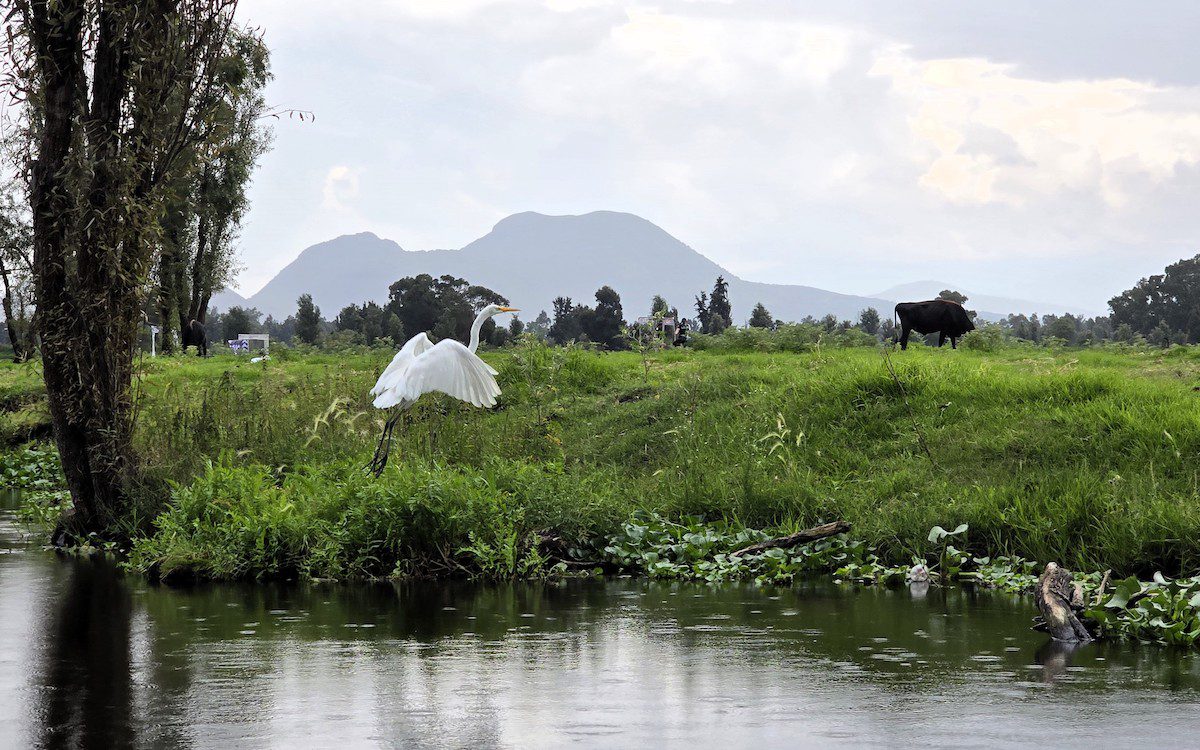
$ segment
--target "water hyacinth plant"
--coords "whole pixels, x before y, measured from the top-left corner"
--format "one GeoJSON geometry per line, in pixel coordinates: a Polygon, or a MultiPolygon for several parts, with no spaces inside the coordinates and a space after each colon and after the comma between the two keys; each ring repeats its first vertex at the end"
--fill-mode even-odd
{"type": "Polygon", "coordinates": [[[975,570],[962,573],[963,580],[972,580],[983,586],[1011,593],[1025,593],[1033,590],[1038,578],[1038,563],[1015,556],[999,556],[994,558],[985,556],[972,558],[975,570]]]}
{"type": "Polygon", "coordinates": [[[64,486],[63,474],[58,454],[53,446],[42,444],[29,444],[19,449],[0,453],[0,488],[27,490],[54,490],[64,486]]]}
{"type": "Polygon", "coordinates": [[[747,528],[725,521],[706,522],[694,515],[676,523],[657,514],[638,514],[623,524],[620,532],[613,536],[603,550],[608,562],[622,569],[656,578],[712,582],[752,580],[759,585],[786,585],[806,576],[831,572],[836,580],[866,583],[883,583],[903,580],[908,566],[886,566],[865,542],[849,539],[841,535],[785,549],[777,547],[760,552],[735,555],[738,550],[771,537],[766,532],[747,528]]]}
{"type": "MultiPolygon", "coordinates": [[[[674,522],[655,514],[639,514],[624,523],[603,550],[608,561],[624,570],[661,579],[712,582],[751,580],[758,585],[788,585],[808,575],[831,574],[837,582],[868,584],[900,584],[907,579],[909,567],[885,564],[867,544],[841,535],[788,549],[774,548],[756,554],[736,555],[732,552],[770,537],[763,531],[743,528],[726,521],[708,522],[693,516],[674,522]]],[[[1100,638],[1127,639],[1167,645],[1194,645],[1200,641],[1200,578],[1169,580],[1158,574],[1148,583],[1131,577],[1117,583],[1106,599],[1099,591],[1105,580],[1099,572],[1075,574],[1088,601],[1102,600],[1083,614],[1100,638]]],[[[946,584],[956,580],[1012,593],[1031,593],[1036,586],[1041,564],[1015,556],[974,557],[948,543],[951,537],[965,537],[969,527],[964,523],[951,531],[935,525],[927,538],[935,547],[924,556],[913,556],[913,565],[928,566],[933,580],[946,584]]]]}
{"type": "Polygon", "coordinates": [[[1136,640],[1140,642],[1176,646],[1192,646],[1200,642],[1200,577],[1170,580],[1156,573],[1152,581],[1144,582],[1132,577],[1119,581],[1102,603],[1087,610],[1086,617],[1095,623],[1100,637],[1136,640]]]}

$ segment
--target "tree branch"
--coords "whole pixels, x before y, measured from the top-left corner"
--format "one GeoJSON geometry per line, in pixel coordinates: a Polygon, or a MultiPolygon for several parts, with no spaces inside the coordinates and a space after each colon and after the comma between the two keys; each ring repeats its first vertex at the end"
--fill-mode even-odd
{"type": "Polygon", "coordinates": [[[730,557],[759,553],[774,548],[789,548],[808,543],[850,531],[852,525],[844,519],[824,524],[789,535],[768,540],[747,546],[731,553],[730,557]]]}

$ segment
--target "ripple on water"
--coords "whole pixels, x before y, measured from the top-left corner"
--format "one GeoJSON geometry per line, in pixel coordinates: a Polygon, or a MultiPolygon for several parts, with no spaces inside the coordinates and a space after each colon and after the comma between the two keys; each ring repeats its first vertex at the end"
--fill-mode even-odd
{"type": "Polygon", "coordinates": [[[915,658],[916,654],[909,652],[900,651],[902,652],[879,652],[871,654],[869,658],[879,661],[883,661],[893,663],[898,663],[910,661],[915,658]]]}

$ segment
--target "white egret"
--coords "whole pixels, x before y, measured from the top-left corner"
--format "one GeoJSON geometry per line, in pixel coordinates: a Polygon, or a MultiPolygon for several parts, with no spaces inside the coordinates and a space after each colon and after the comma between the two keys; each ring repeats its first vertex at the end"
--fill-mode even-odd
{"type": "Polygon", "coordinates": [[[441,392],[478,407],[493,407],[501,391],[495,380],[496,371],[475,354],[482,326],[491,317],[504,312],[520,312],[517,308],[492,304],[482,309],[473,321],[467,346],[451,338],[432,343],[425,332],[418,333],[406,342],[383,372],[370,392],[375,397],[373,404],[376,408],[396,410],[385,423],[384,431],[369,467],[376,476],[381,474],[388,460],[393,430],[397,421],[424,393],[441,392]]]}

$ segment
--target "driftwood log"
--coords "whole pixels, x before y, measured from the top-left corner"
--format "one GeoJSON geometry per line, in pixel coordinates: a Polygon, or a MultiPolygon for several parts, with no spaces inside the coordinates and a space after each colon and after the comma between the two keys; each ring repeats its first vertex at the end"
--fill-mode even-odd
{"type": "Polygon", "coordinates": [[[1084,608],[1082,587],[1074,582],[1071,573],[1052,562],[1047,564],[1038,581],[1035,594],[1042,620],[1034,627],[1046,631],[1056,640],[1066,642],[1089,641],[1093,638],[1076,614],[1084,608]]]}
{"type": "Polygon", "coordinates": [[[775,538],[747,546],[731,553],[731,557],[762,552],[774,548],[790,548],[802,544],[808,543],[847,532],[852,528],[849,522],[840,520],[824,524],[789,535],[775,538]]]}

